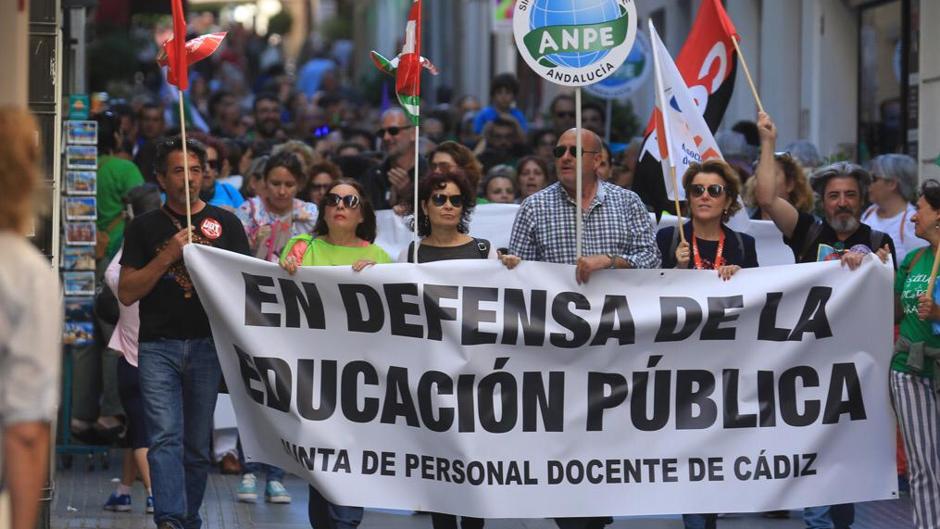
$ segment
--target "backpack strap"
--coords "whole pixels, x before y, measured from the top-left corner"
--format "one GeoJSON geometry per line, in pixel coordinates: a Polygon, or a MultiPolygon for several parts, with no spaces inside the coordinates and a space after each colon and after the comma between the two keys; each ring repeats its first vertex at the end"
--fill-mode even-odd
{"type": "Polygon", "coordinates": [[[805,257],[815,244],[823,228],[822,222],[816,221],[810,227],[807,232],[803,247],[802,247],[800,252],[797,256],[796,262],[799,263],[803,262],[805,257]]]}
{"type": "Polygon", "coordinates": [[[480,253],[480,258],[484,259],[488,258],[491,246],[489,241],[485,239],[480,239],[474,238],[480,253]]]}
{"type": "Polygon", "coordinates": [[[911,260],[906,267],[902,267],[905,276],[909,275],[910,271],[916,264],[926,252],[929,246],[919,248],[911,260]]]}
{"type": "MultiPolygon", "coordinates": [[[[870,248],[873,252],[877,252],[885,243],[886,233],[873,229],[871,229],[870,240],[870,248]]],[[[902,227],[903,229],[903,222],[902,227]]]]}
{"type": "Polygon", "coordinates": [[[411,241],[408,246],[406,254],[406,262],[410,263],[414,263],[414,241],[411,241]]]}

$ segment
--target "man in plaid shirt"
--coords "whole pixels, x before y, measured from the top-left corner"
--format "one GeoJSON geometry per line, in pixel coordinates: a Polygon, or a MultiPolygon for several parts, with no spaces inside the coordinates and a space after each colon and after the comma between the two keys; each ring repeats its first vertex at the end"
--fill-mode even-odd
{"type": "Polygon", "coordinates": [[[606,268],[654,268],[660,266],[660,255],[655,239],[654,230],[645,206],[635,193],[597,178],[596,171],[603,146],[599,137],[589,130],[582,130],[582,204],[583,220],[582,257],[578,260],[576,252],[576,204],[573,198],[576,192],[576,129],[568,129],[559,139],[554,151],[557,182],[527,198],[522,204],[515,219],[510,240],[510,256],[504,257],[504,263],[511,268],[522,259],[558,263],[576,264],[576,278],[579,283],[585,283],[594,271],[606,268]]]}

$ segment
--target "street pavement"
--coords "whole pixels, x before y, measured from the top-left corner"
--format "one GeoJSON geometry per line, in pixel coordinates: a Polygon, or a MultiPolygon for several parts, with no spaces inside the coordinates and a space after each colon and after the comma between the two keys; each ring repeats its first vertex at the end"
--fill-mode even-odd
{"type": "MultiPolygon", "coordinates": [[[[58,529],[100,528],[105,529],[150,529],[154,527],[151,516],[143,514],[145,501],[143,488],[138,482],[133,491],[133,510],[129,513],[114,513],[103,511],[101,507],[115,486],[119,471],[119,458],[113,456],[110,470],[90,470],[78,458],[70,470],[58,469],[56,477],[56,491],[52,504],[52,528],[58,529]]],[[[205,529],[240,529],[259,528],[282,529],[308,529],[306,483],[290,475],[284,483],[294,498],[290,505],[254,504],[237,503],[234,499],[239,480],[238,476],[224,476],[213,472],[208,485],[202,515],[205,529]]],[[[854,529],[912,529],[909,496],[894,501],[872,502],[858,505],[854,529]]],[[[430,516],[425,515],[369,510],[366,514],[360,529],[382,529],[431,528],[430,516]]],[[[799,511],[793,511],[789,519],[768,519],[752,514],[725,515],[718,523],[719,528],[756,529],[799,529],[803,527],[799,511]]],[[[610,529],[682,529],[681,517],[671,516],[616,519],[610,529]]],[[[523,520],[487,520],[486,529],[555,529],[555,524],[549,520],[527,519],[523,520]]],[[[259,492],[263,492],[263,486],[259,484],[259,492]]]]}

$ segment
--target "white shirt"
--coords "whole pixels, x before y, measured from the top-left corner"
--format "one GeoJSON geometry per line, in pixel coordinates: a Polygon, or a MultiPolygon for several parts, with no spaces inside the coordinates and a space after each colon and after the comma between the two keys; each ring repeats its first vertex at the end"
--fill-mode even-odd
{"type": "Polygon", "coordinates": [[[861,221],[874,229],[888,234],[894,242],[898,264],[902,262],[909,251],[928,245],[927,241],[917,237],[914,232],[914,227],[911,220],[917,210],[909,203],[906,209],[891,218],[882,218],[878,216],[877,205],[872,205],[863,213],[861,221]]]}

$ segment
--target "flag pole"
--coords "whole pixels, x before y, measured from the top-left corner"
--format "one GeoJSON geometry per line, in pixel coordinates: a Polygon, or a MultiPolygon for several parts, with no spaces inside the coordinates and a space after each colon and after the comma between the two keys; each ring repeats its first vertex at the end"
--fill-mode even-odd
{"type": "Polygon", "coordinates": [[[576,131],[576,196],[575,200],[576,204],[576,259],[580,259],[582,255],[582,243],[583,227],[582,204],[583,177],[582,164],[582,137],[581,133],[582,123],[582,114],[581,110],[582,98],[581,87],[576,87],[575,93],[576,131]]]}
{"type": "MultiPolygon", "coordinates": [[[[679,198],[679,188],[675,165],[673,157],[672,146],[665,112],[667,108],[665,98],[662,90],[663,82],[661,78],[661,68],[659,56],[656,46],[656,42],[660,42],[652,20],[649,20],[649,28],[651,39],[653,43],[654,74],[655,78],[654,86],[660,111],[659,117],[663,128],[656,133],[665,135],[665,144],[667,148],[666,156],[664,158],[669,163],[673,187],[674,202],[677,221],[677,230],[682,244],[687,242],[684,234],[681,209],[679,198]]],[[[656,111],[654,108],[654,117],[656,111]]]]}
{"type": "MultiPolygon", "coordinates": [[[[413,211],[414,216],[413,239],[413,262],[418,264],[418,208],[420,207],[419,200],[419,156],[420,152],[419,137],[419,133],[420,125],[416,124],[415,129],[414,152],[414,165],[413,172],[414,188],[413,211]]],[[[420,117],[417,121],[420,123],[420,117]]]]}
{"type": "Polygon", "coordinates": [[[738,43],[738,39],[736,35],[732,35],[731,39],[734,45],[738,57],[744,72],[751,91],[760,112],[763,113],[764,109],[751,75],[744,56],[738,43]]]}
{"type": "Polygon", "coordinates": [[[179,115],[181,132],[185,185],[186,215],[188,235],[188,242],[192,243],[191,197],[190,196],[190,179],[189,162],[186,135],[186,129],[184,109],[183,91],[177,86],[179,107],[179,115]]]}

